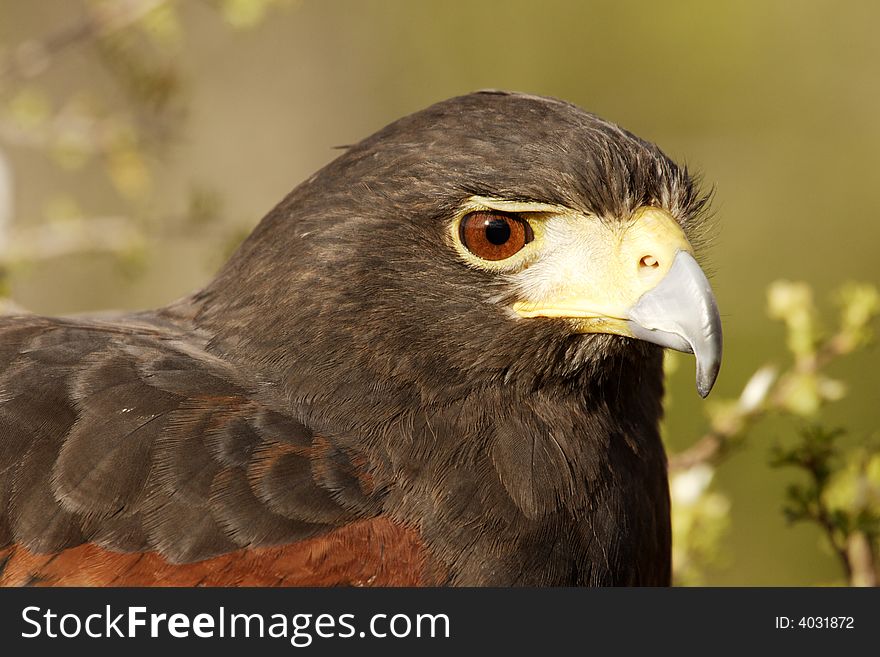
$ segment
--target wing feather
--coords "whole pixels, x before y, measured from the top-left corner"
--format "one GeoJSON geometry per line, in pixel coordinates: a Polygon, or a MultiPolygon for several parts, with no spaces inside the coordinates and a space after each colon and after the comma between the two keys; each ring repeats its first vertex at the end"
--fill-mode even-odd
{"type": "MultiPolygon", "coordinates": [[[[373,485],[365,458],[315,433],[273,396],[270,387],[203,350],[193,336],[141,315],[134,321],[51,320],[38,317],[3,318],[0,328],[0,583],[197,583],[211,579],[201,563],[231,569],[229,577],[213,578],[215,582],[248,581],[242,564],[268,568],[263,583],[295,582],[303,576],[284,572],[284,563],[318,581],[321,575],[310,556],[321,539],[381,514],[383,491],[373,485]]],[[[335,581],[346,581],[345,570],[334,561],[335,581]]],[[[369,535],[380,538],[389,532],[374,530],[369,535]]],[[[359,560],[352,554],[349,567],[359,560]]]]}

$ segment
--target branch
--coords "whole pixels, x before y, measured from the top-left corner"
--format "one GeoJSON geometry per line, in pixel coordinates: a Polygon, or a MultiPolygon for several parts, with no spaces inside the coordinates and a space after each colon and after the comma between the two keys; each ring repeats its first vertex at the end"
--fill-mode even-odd
{"type": "Polygon", "coordinates": [[[854,532],[848,539],[846,548],[847,552],[847,562],[849,569],[849,578],[851,586],[862,587],[877,587],[880,583],[876,566],[877,558],[871,540],[862,532],[854,532]]]}
{"type": "MultiPolygon", "coordinates": [[[[878,312],[875,290],[845,307],[840,329],[829,337],[819,342],[813,337],[816,331],[811,319],[803,324],[787,321],[789,330],[789,343],[795,355],[794,362],[788,370],[777,378],[775,367],[766,365],[757,371],[744,387],[739,399],[733,405],[713,415],[710,430],[691,447],[669,458],[669,471],[680,471],[702,463],[714,464],[723,458],[754,422],[773,410],[789,412],[804,416],[814,413],[823,402],[838,399],[845,393],[842,384],[821,376],[822,370],[835,360],[851,353],[867,342],[869,334],[868,329],[878,312]],[[805,379],[811,379],[815,388],[805,402],[803,398],[803,383],[805,379]]],[[[802,317],[812,317],[813,311],[810,300],[800,309],[802,317]]]]}
{"type": "Polygon", "coordinates": [[[754,373],[744,387],[736,403],[729,411],[714,418],[710,430],[692,446],[684,451],[669,457],[669,470],[673,472],[685,470],[703,463],[717,463],[730,449],[737,438],[742,435],[749,426],[766,412],[765,404],[777,380],[777,369],[771,365],[765,365],[754,373]]]}

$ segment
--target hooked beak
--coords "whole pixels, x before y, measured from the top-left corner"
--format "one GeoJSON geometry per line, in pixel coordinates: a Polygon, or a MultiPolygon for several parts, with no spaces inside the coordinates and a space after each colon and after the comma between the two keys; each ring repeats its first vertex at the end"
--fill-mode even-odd
{"type": "Polygon", "coordinates": [[[720,317],[711,287],[705,275],[691,254],[685,251],[678,251],[668,272],[656,287],[642,295],[628,313],[628,324],[633,337],[677,350],[694,354],[696,358],[696,387],[701,397],[705,398],[712,389],[720,368],[722,353],[722,331],[720,317]]]}
{"type": "Polygon", "coordinates": [[[516,303],[513,308],[521,317],[554,317],[568,319],[578,333],[610,333],[636,338],[665,347],[694,354],[696,358],[696,385],[698,393],[705,398],[711,390],[719,372],[722,354],[722,327],[715,299],[709,282],[693,256],[693,250],[677,222],[665,211],[649,206],[636,212],[631,221],[622,228],[582,221],[569,229],[578,233],[569,235],[568,242],[594,245],[588,258],[565,251],[566,247],[560,247],[566,267],[559,277],[566,280],[552,296],[516,303]],[[572,265],[576,258],[586,264],[572,265]]]}

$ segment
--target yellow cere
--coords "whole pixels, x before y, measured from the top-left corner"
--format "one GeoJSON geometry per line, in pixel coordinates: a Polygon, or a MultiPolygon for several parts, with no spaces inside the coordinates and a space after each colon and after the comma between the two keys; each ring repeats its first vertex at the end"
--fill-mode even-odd
{"type": "Polygon", "coordinates": [[[626,318],[629,310],[644,293],[655,287],[666,274],[679,251],[694,252],[680,226],[667,211],[653,207],[642,207],[626,222],[602,220],[561,206],[473,197],[457,215],[451,226],[452,241],[461,257],[472,266],[505,274],[521,298],[512,309],[523,318],[545,317],[570,319],[577,331],[629,335],[626,318]],[[528,220],[534,233],[534,240],[510,258],[493,262],[482,260],[468,251],[458,240],[458,224],[469,212],[491,210],[515,213],[528,220]]]}
{"type": "Polygon", "coordinates": [[[551,217],[545,224],[544,263],[525,272],[532,280],[521,279],[522,300],[514,304],[514,310],[522,317],[551,317],[571,319],[579,332],[592,332],[630,335],[626,318],[629,310],[643,294],[656,286],[669,270],[677,253],[681,251],[694,253],[679,224],[666,211],[651,207],[643,207],[636,211],[629,222],[603,221],[599,218],[580,215],[573,219],[572,215],[551,217]]]}

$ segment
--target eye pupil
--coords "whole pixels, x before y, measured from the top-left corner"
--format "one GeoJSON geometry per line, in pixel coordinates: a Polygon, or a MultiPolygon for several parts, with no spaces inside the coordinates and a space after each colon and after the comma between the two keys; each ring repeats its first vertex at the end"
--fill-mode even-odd
{"type": "Polygon", "coordinates": [[[485,229],[486,238],[492,245],[500,246],[508,242],[511,236],[511,228],[509,222],[499,218],[491,218],[486,222],[485,229]]]}

